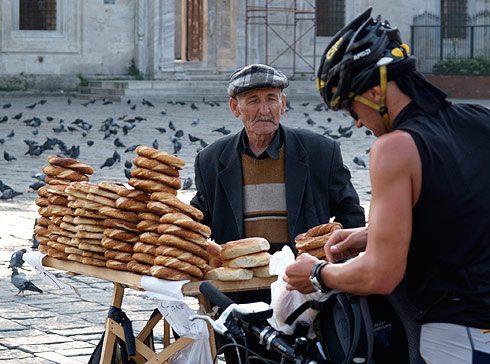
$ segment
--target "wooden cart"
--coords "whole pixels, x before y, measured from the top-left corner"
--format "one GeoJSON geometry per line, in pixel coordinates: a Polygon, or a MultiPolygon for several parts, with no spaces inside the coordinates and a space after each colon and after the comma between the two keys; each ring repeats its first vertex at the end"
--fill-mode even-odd
{"type": "MultiPolygon", "coordinates": [[[[170,344],[170,325],[159,313],[148,320],[145,326],[135,338],[136,354],[133,358],[137,363],[156,364],[166,363],[169,358],[194,340],[190,338],[181,337],[170,344]],[[164,323],[163,350],[157,353],[143,342],[162,318],[164,323]]],[[[42,260],[42,265],[73,273],[95,277],[113,282],[114,286],[111,302],[111,306],[121,308],[124,293],[126,288],[142,290],[141,281],[142,275],[134,273],[93,266],[70,261],[61,260],[46,256],[42,260]]],[[[112,318],[106,317],[105,331],[100,364],[110,364],[113,354],[114,345],[117,338],[125,341],[123,327],[112,318]]],[[[271,283],[275,281],[276,277],[269,278],[255,278],[245,281],[224,282],[218,281],[207,281],[223,292],[234,292],[269,288],[271,283]]],[[[182,288],[182,293],[186,296],[197,297],[200,304],[207,312],[211,312],[209,300],[199,292],[199,287],[203,280],[185,284],[182,288]]],[[[213,329],[207,322],[209,333],[209,340],[212,357],[216,354],[215,338],[213,329]]]]}

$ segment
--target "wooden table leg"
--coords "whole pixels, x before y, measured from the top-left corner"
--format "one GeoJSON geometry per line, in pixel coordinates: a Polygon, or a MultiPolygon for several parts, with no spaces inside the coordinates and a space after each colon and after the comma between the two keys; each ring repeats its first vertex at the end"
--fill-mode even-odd
{"type": "MultiPolygon", "coordinates": [[[[105,331],[102,349],[102,353],[101,357],[100,364],[110,364],[113,356],[114,347],[116,336],[110,329],[111,325],[111,319],[107,316],[105,326],[105,331]]],[[[118,308],[121,308],[124,292],[124,287],[118,283],[114,283],[114,287],[111,305],[118,308]]]]}
{"type": "MultiPolygon", "coordinates": [[[[216,354],[216,346],[215,335],[213,327],[206,321],[206,323],[208,327],[209,337],[209,341],[211,352],[211,357],[214,358],[216,354]]],[[[204,309],[205,313],[209,313],[211,312],[211,308],[210,303],[208,298],[201,294],[199,294],[198,297],[198,301],[200,306],[204,309]]]]}

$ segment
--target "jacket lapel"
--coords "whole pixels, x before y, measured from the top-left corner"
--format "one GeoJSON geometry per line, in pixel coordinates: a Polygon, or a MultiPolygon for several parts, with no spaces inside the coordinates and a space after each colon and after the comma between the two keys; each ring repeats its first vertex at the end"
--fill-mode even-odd
{"type": "MultiPolygon", "coordinates": [[[[237,133],[233,139],[223,151],[219,158],[220,163],[223,165],[223,169],[218,173],[218,179],[226,195],[222,197],[227,199],[233,213],[234,220],[241,238],[243,235],[243,210],[242,187],[242,174],[241,159],[239,154],[236,149],[238,144],[241,133],[237,133]]],[[[231,217],[227,217],[224,221],[230,221],[231,217]]]]}
{"type": "Polygon", "coordinates": [[[286,195],[286,199],[288,214],[288,223],[290,239],[294,239],[295,229],[304,197],[308,172],[308,166],[304,160],[306,153],[303,147],[294,134],[288,127],[282,127],[284,132],[285,150],[285,159],[286,195]]]}

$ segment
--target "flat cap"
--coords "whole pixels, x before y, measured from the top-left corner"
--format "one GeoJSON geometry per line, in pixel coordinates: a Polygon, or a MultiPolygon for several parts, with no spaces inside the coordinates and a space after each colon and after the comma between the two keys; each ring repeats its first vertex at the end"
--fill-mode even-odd
{"type": "Polygon", "coordinates": [[[251,90],[261,88],[279,88],[283,89],[289,86],[288,78],[281,72],[270,66],[262,64],[251,64],[236,71],[231,75],[227,90],[229,96],[234,97],[238,94],[251,90]]]}

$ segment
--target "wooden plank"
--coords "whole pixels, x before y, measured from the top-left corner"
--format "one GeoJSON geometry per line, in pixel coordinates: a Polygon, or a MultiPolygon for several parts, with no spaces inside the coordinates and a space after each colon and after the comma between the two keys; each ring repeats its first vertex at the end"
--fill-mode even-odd
{"type": "Polygon", "coordinates": [[[147,362],[146,364],[154,364],[167,363],[167,359],[182,349],[190,343],[193,342],[193,339],[185,337],[181,337],[169,346],[163,350],[147,362]]]}
{"type": "Polygon", "coordinates": [[[94,266],[71,261],[66,261],[46,256],[45,256],[42,261],[43,266],[50,267],[66,271],[98,278],[126,285],[142,291],[141,282],[142,275],[129,272],[94,266]]]}
{"type": "MultiPolygon", "coordinates": [[[[266,278],[253,278],[249,280],[241,281],[226,281],[208,280],[207,282],[211,283],[215,287],[219,290],[223,292],[233,292],[253,290],[263,289],[270,288],[271,283],[277,280],[277,276],[266,278]]],[[[196,281],[194,282],[190,282],[186,284],[182,287],[182,291],[184,295],[189,296],[197,296],[201,293],[199,291],[199,287],[204,281],[196,281]]]]}

